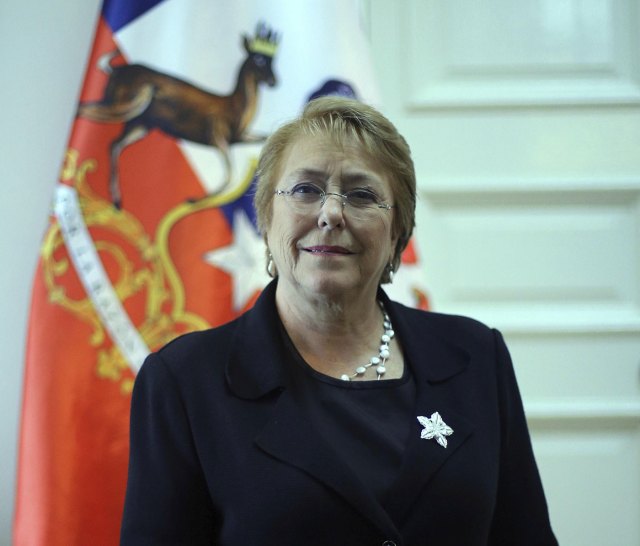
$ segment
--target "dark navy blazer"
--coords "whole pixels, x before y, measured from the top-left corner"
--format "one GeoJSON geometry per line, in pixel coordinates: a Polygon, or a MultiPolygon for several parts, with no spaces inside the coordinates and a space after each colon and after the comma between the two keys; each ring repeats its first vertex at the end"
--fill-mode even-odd
{"type": "Polygon", "coordinates": [[[454,545],[458,546],[491,545],[540,546],[556,545],[509,354],[499,333],[471,319],[415,310],[390,301],[380,292],[417,385],[416,415],[430,416],[436,410],[453,430],[445,449],[433,440],[420,439],[421,426],[415,417],[399,475],[382,503],[372,496],[315,430],[288,389],[287,354],[283,343],[275,303],[275,281],[267,287],[252,310],[231,323],[215,329],[182,336],[148,358],[137,377],[132,400],[130,465],[121,536],[122,546],[162,545],[305,546],[454,545]]]}

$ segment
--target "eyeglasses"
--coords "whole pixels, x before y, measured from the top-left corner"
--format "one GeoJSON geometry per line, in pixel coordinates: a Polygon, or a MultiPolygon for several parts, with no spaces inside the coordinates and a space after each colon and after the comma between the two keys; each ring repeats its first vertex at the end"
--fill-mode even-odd
{"type": "Polygon", "coordinates": [[[285,197],[286,201],[294,212],[302,214],[310,214],[319,210],[325,203],[328,196],[334,196],[340,198],[341,206],[349,205],[350,215],[359,218],[366,218],[376,214],[380,209],[389,210],[395,206],[380,201],[379,197],[373,192],[364,188],[352,189],[343,194],[334,192],[326,192],[317,185],[309,183],[299,183],[289,190],[276,189],[274,193],[285,197]]]}

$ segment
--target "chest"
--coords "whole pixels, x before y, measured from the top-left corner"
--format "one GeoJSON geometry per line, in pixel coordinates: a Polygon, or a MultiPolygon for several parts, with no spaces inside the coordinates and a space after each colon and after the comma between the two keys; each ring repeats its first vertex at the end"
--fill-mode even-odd
{"type": "MultiPolygon", "coordinates": [[[[261,400],[241,400],[232,396],[202,412],[195,421],[193,435],[209,492],[220,517],[222,543],[267,544],[259,538],[278,536],[307,537],[305,544],[329,544],[333,542],[355,544],[378,544],[381,537],[396,536],[396,544],[426,544],[414,541],[437,537],[445,527],[465,544],[475,544],[479,537],[487,536],[494,506],[499,473],[499,428],[496,408],[486,402],[492,398],[490,383],[475,382],[471,391],[464,381],[451,380],[447,385],[419,388],[406,427],[406,438],[399,451],[384,494],[375,494],[352,467],[353,461],[345,462],[344,446],[335,446],[306,406],[288,390],[271,394],[261,400]],[[420,438],[422,427],[413,413],[429,416],[438,410],[453,431],[445,449],[435,441],[420,438]]],[[[373,449],[367,456],[375,459],[379,454],[373,449]]]]}

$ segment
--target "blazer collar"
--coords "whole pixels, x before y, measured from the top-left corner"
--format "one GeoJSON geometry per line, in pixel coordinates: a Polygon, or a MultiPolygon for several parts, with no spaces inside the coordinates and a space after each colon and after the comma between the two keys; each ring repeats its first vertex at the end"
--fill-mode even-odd
{"type": "Polygon", "coordinates": [[[274,390],[285,386],[287,373],[284,364],[286,360],[286,351],[283,345],[281,331],[281,323],[275,303],[275,295],[277,280],[273,280],[265,288],[252,308],[239,318],[237,327],[234,331],[230,354],[226,368],[226,378],[231,391],[237,396],[244,399],[256,399],[274,390]]]}
{"type": "Polygon", "coordinates": [[[376,500],[340,460],[328,443],[320,436],[309,432],[313,428],[290,390],[284,389],[287,383],[287,371],[284,364],[288,359],[282,340],[280,319],[276,310],[275,297],[276,282],[272,281],[265,289],[252,309],[239,318],[239,322],[235,330],[230,357],[227,362],[226,376],[229,387],[236,396],[246,399],[256,399],[276,389],[285,391],[276,399],[271,416],[264,427],[255,438],[255,442],[261,449],[285,463],[301,469],[338,493],[356,510],[369,519],[385,536],[397,536],[397,531],[389,516],[376,500]]]}
{"type": "Polygon", "coordinates": [[[391,301],[381,289],[378,294],[391,318],[407,362],[411,367],[417,386],[416,415],[430,416],[437,410],[454,432],[446,449],[431,441],[420,439],[421,428],[416,417],[396,483],[392,486],[387,499],[380,505],[354,475],[348,472],[337,456],[323,438],[309,433],[312,427],[294,396],[286,387],[288,374],[284,363],[288,360],[281,333],[281,323],[275,305],[276,281],[272,281],[265,289],[252,309],[239,318],[226,368],[226,375],[229,387],[236,396],[246,399],[256,399],[276,389],[285,391],[277,398],[272,415],[255,439],[260,448],[286,463],[300,468],[333,489],[388,536],[393,536],[424,488],[438,470],[472,433],[473,427],[466,419],[447,406],[448,400],[440,385],[466,369],[470,357],[449,335],[440,333],[432,320],[432,316],[391,301]]]}
{"type": "Polygon", "coordinates": [[[390,317],[397,337],[402,347],[406,362],[413,365],[412,370],[418,384],[425,381],[432,383],[437,383],[445,381],[462,372],[467,368],[469,361],[469,354],[463,347],[458,345],[447,336],[439,335],[434,327],[433,313],[420,311],[390,300],[383,290],[379,288],[378,297],[383,303],[390,317]],[[428,361],[424,361],[423,355],[428,355],[428,361]]]}
{"type": "MultiPolygon", "coordinates": [[[[286,387],[287,373],[284,364],[286,360],[286,350],[282,343],[281,324],[275,302],[277,279],[267,285],[251,310],[242,315],[238,320],[226,369],[226,377],[232,392],[240,398],[253,399],[263,396],[273,390],[286,387]]],[[[408,308],[401,304],[391,301],[383,290],[379,288],[378,295],[390,316],[408,362],[418,363],[421,355],[429,354],[428,362],[412,368],[418,385],[423,382],[440,383],[464,371],[468,364],[469,357],[466,351],[450,339],[439,336],[429,328],[428,314],[408,308]]]]}

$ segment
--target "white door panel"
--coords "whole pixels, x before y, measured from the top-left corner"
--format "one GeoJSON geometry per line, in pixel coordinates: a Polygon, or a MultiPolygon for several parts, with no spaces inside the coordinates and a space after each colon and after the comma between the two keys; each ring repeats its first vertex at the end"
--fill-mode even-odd
{"type": "Polygon", "coordinates": [[[562,546],[640,545],[640,8],[636,0],[536,0],[524,3],[507,0],[369,0],[365,2],[384,111],[396,123],[412,147],[418,178],[417,238],[426,283],[434,309],[473,316],[503,330],[512,353],[556,532],[562,546]]]}

